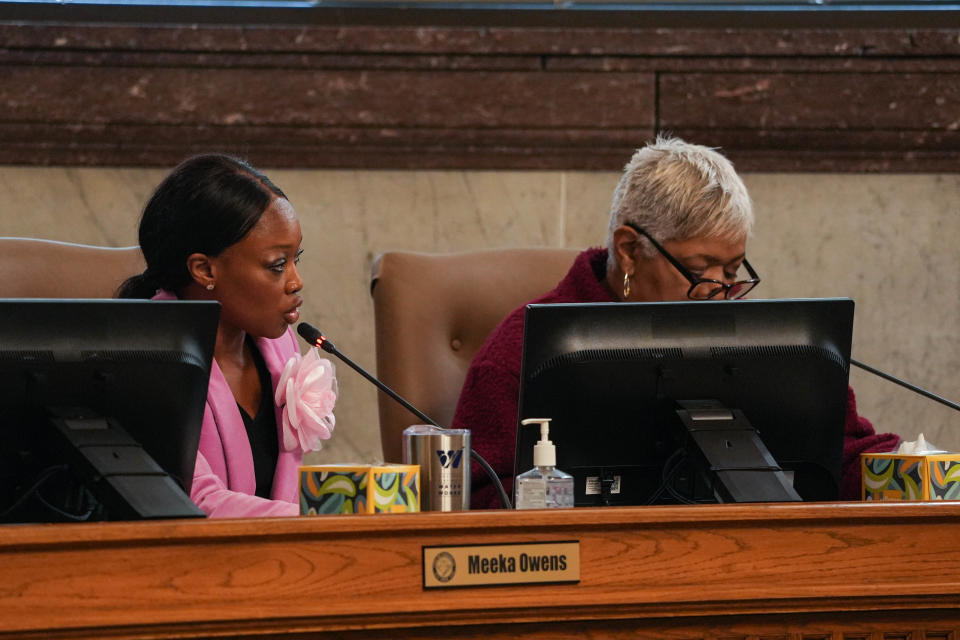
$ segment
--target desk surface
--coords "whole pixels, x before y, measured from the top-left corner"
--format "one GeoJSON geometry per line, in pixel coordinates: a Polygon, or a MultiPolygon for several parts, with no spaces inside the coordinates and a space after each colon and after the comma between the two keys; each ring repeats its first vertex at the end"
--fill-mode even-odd
{"type": "Polygon", "coordinates": [[[217,637],[222,635],[340,637],[445,637],[483,633],[487,637],[669,637],[853,637],[960,638],[960,503],[724,505],[580,509],[563,511],[438,513],[241,520],[3,526],[0,530],[0,637],[217,637]],[[579,540],[582,576],[577,584],[505,586],[423,591],[422,546],[544,541],[579,540]]]}

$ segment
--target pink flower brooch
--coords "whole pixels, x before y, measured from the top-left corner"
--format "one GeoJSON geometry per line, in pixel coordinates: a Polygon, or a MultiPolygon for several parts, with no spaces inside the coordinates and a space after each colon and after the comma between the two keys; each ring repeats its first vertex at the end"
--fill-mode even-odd
{"type": "Polygon", "coordinates": [[[320,358],[318,350],[315,346],[305,356],[295,355],[287,361],[275,392],[275,401],[282,411],[283,450],[293,450],[298,446],[304,451],[321,450],[323,441],[330,438],[335,425],[335,418],[332,412],[337,398],[338,388],[334,366],[329,359],[320,358]]]}

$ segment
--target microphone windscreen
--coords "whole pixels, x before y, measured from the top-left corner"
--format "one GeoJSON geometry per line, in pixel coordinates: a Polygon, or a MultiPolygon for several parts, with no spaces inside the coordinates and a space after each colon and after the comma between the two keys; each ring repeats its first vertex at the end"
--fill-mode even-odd
{"type": "Polygon", "coordinates": [[[300,336],[312,345],[316,345],[323,340],[323,335],[318,329],[308,323],[304,322],[298,325],[297,330],[300,336]]]}

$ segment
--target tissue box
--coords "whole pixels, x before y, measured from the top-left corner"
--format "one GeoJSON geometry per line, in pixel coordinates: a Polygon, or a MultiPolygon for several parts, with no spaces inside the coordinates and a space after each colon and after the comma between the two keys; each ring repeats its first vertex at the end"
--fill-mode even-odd
{"type": "Polygon", "coordinates": [[[862,492],[863,500],[879,501],[924,500],[960,500],[960,454],[919,454],[915,455],[888,453],[861,453],[862,475],[862,492]]]}
{"type": "Polygon", "coordinates": [[[300,511],[302,515],[370,513],[420,512],[420,500],[419,465],[387,464],[379,465],[338,464],[334,465],[306,465],[299,468],[299,480],[300,511]]]}

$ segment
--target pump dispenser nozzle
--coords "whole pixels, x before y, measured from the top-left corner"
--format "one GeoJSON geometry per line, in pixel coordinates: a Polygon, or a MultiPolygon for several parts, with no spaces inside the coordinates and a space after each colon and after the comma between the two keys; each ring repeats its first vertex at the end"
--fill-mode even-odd
{"type": "Polygon", "coordinates": [[[539,424],[540,428],[541,438],[534,447],[533,457],[535,466],[540,467],[554,467],[556,464],[556,450],[555,446],[549,438],[549,428],[550,418],[529,418],[521,421],[521,425],[539,424]]]}
{"type": "Polygon", "coordinates": [[[572,476],[556,468],[556,449],[549,437],[550,418],[529,418],[521,421],[521,426],[536,424],[540,425],[541,439],[535,444],[533,454],[534,468],[516,477],[516,508],[523,509],[574,507],[574,480],[572,476]]]}

